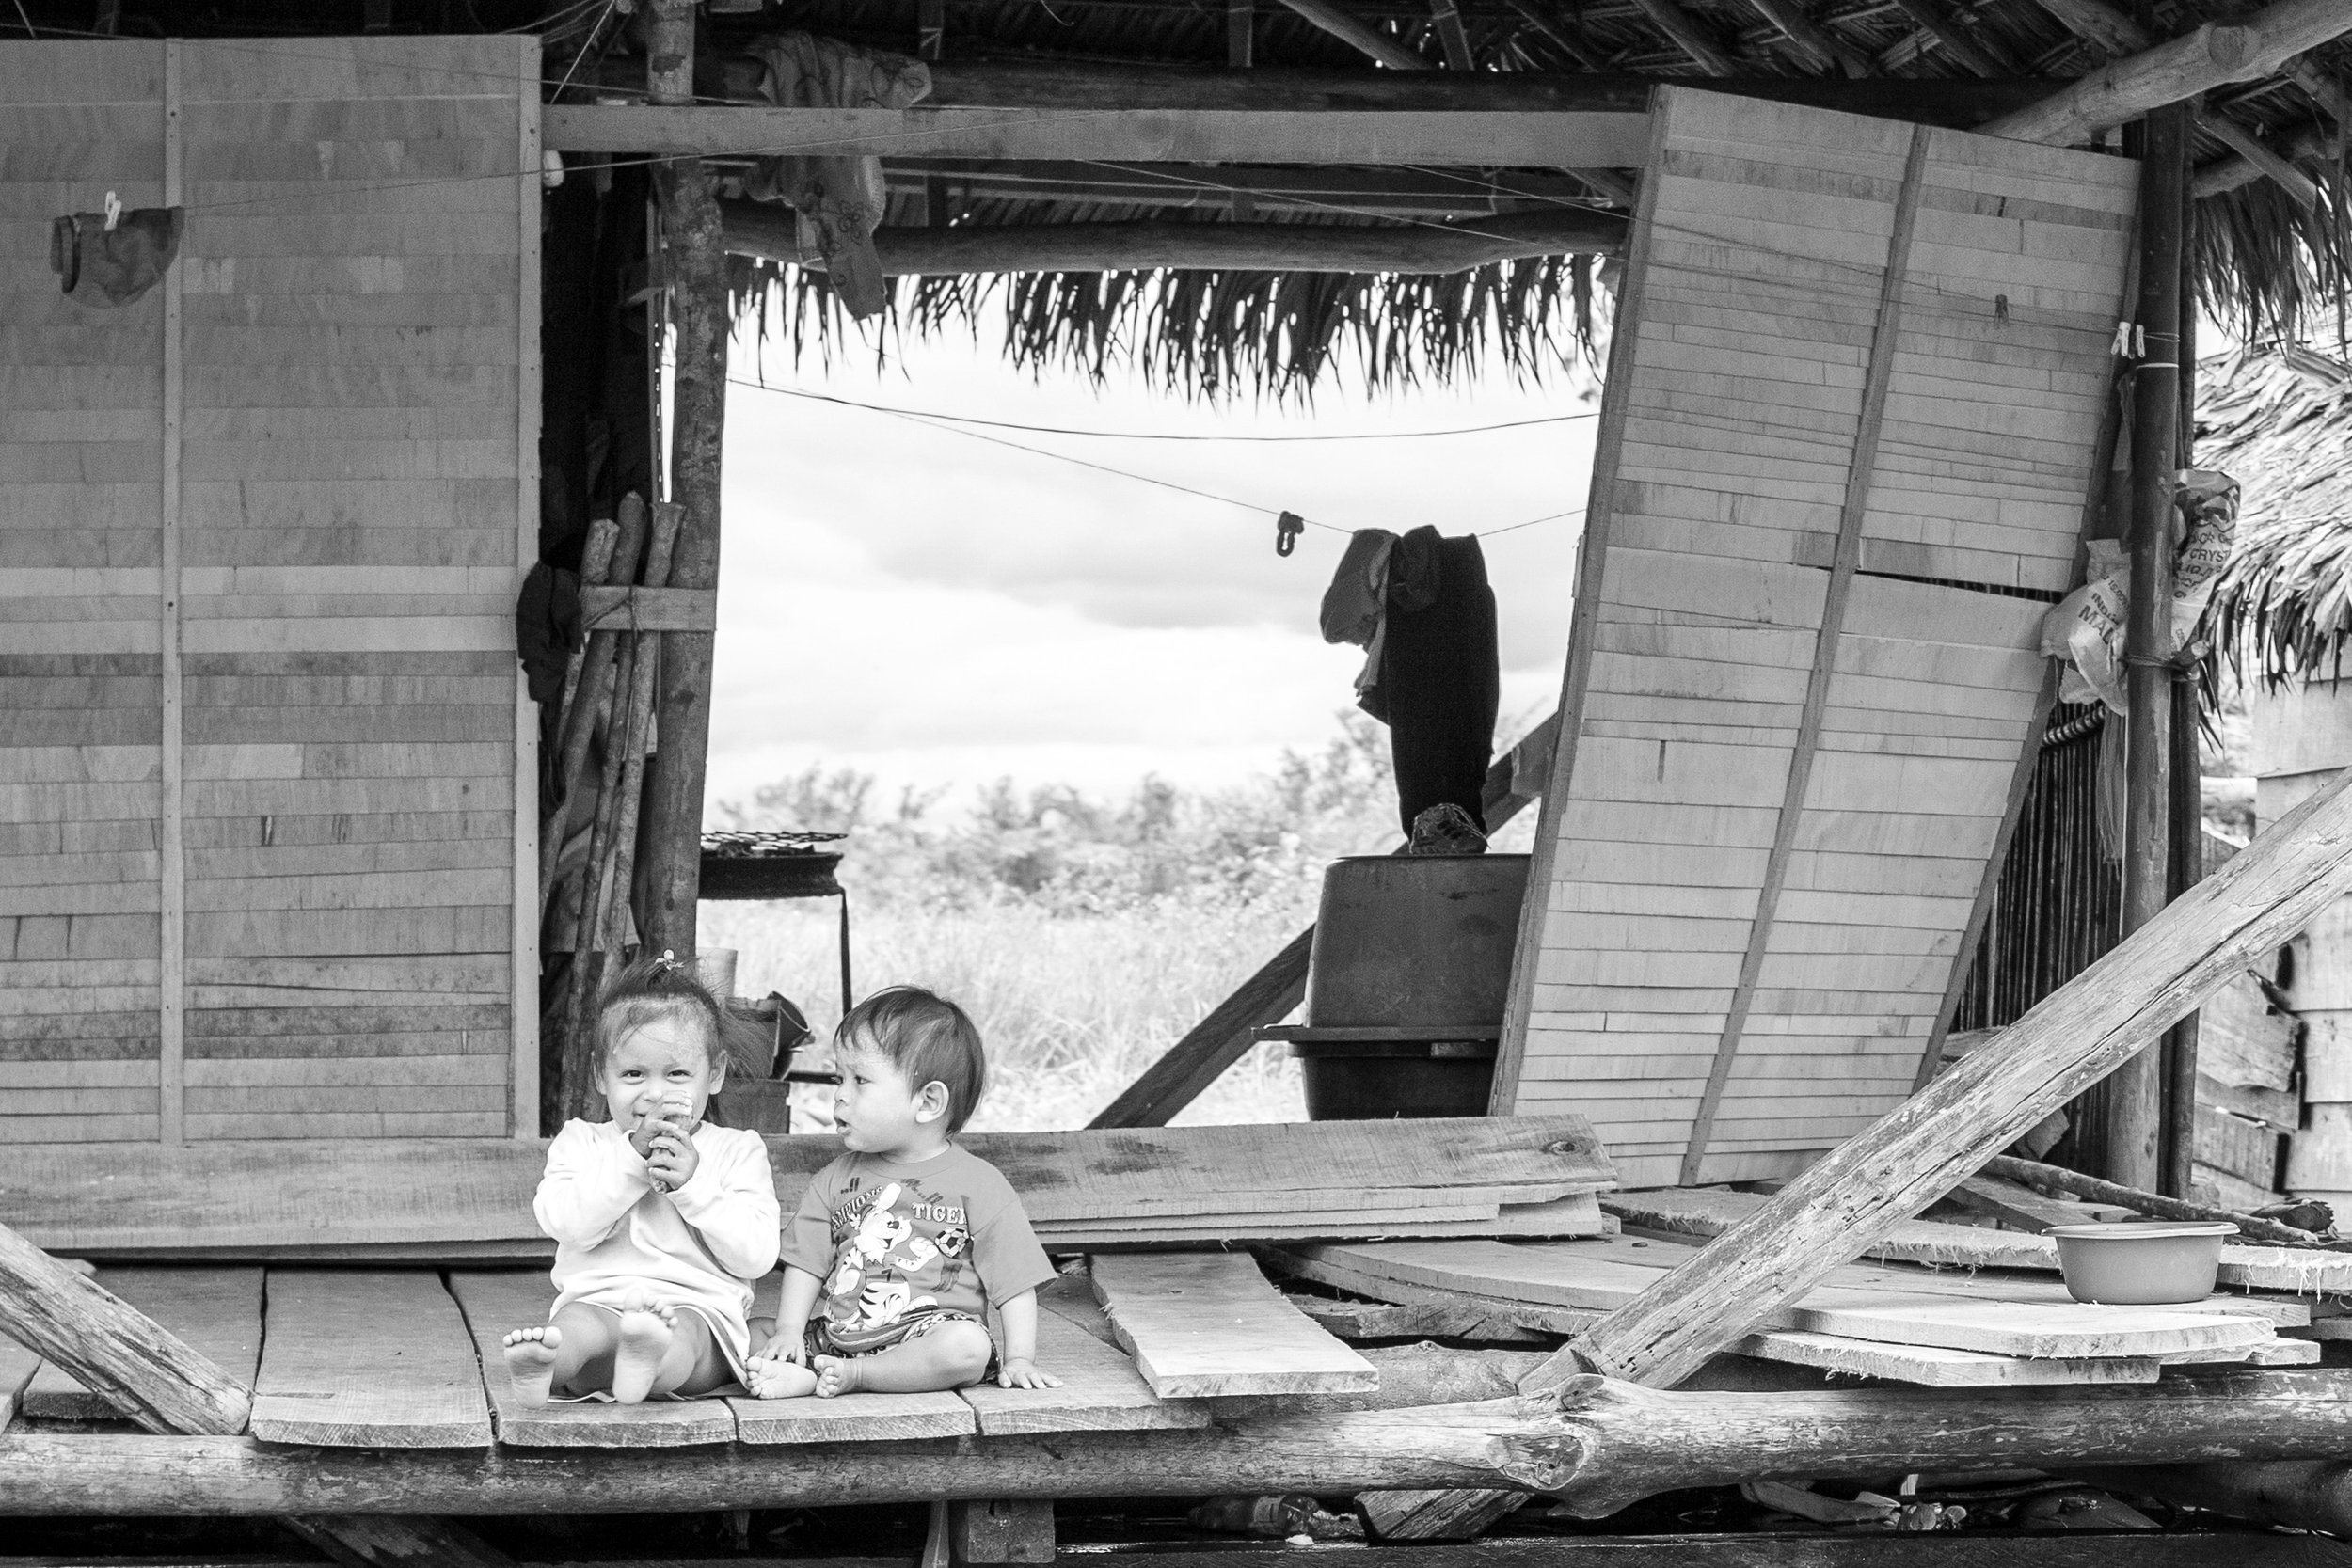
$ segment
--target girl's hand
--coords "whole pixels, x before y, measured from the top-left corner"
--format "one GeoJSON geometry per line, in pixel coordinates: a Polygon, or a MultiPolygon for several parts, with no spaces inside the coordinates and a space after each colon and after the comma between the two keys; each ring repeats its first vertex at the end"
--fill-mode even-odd
{"type": "Polygon", "coordinates": [[[675,1192],[690,1180],[699,1167],[699,1154],[691,1138],[675,1122],[663,1120],[647,1124],[654,1135],[645,1157],[649,1172],[665,1190],[675,1192]]]}
{"type": "Polygon", "coordinates": [[[750,1359],[781,1361],[805,1366],[807,1359],[803,1335],[794,1335],[788,1338],[779,1332],[750,1359]]]}
{"type": "Polygon", "coordinates": [[[1002,1388],[1045,1388],[1061,1386],[1062,1380],[1037,1368],[1031,1359],[1024,1357],[1006,1360],[999,1370],[998,1384],[1002,1388]]]}

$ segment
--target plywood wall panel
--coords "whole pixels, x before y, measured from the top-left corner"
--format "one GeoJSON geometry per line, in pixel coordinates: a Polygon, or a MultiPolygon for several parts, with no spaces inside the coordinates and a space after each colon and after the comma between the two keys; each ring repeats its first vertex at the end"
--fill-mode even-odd
{"type": "Polygon", "coordinates": [[[1785,1176],[1904,1098],[1932,1031],[2041,700],[2040,597],[2071,582],[2133,203],[2129,165],[2048,150],[1908,126],[1664,89],[1619,313],[1563,711],[1571,725],[1547,795],[1495,1103],[1498,1110],[1572,1106],[1593,1117],[1630,1182],[1785,1176]],[[1836,620],[1822,625],[1841,529],[1859,562],[1836,620]],[[1857,491],[1852,471],[1865,415],[1876,422],[1876,463],[1857,491]],[[1883,306],[1890,253],[1904,269],[1899,316],[1883,306]],[[1896,215],[1908,179],[1919,214],[1905,236],[1896,215]]]}
{"type": "MultiPolygon", "coordinates": [[[[107,189],[152,205],[175,167],[188,221],[178,267],[177,621],[163,618],[165,294],[98,312],[25,283],[0,311],[0,688],[29,719],[0,735],[0,959],[15,1013],[0,1032],[0,1118],[44,1141],[166,1135],[172,1096],[188,1136],[500,1134],[514,1127],[516,1064],[536,1048],[516,1008],[516,778],[527,775],[510,617],[536,515],[529,485],[536,412],[521,405],[535,346],[537,62],[531,40],[373,38],[190,41],[171,46],[110,41],[0,44],[0,214],[95,209],[107,189]],[[160,816],[167,736],[184,830],[174,863],[187,942],[176,974],[162,974],[160,816]],[[178,717],[166,729],[160,656],[167,634],[179,656],[178,717]],[[157,1061],[164,997],[185,1004],[177,1058],[157,1061]],[[176,145],[164,137],[167,76],[181,104],[176,145]],[[82,1091],[139,1101],[67,1103],[82,1091]]],[[[45,227],[0,225],[0,246],[27,278],[45,270],[45,227]]]]}

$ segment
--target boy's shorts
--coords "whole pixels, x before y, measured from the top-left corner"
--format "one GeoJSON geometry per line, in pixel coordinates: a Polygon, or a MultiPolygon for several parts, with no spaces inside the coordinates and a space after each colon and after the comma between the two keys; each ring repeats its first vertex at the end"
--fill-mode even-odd
{"type": "MultiPolygon", "coordinates": [[[[969,1323],[987,1328],[981,1318],[955,1309],[935,1309],[910,1314],[889,1328],[880,1338],[849,1349],[833,1341],[829,1325],[819,1322],[810,1323],[804,1330],[803,1348],[812,1367],[816,1355],[862,1358],[921,1338],[951,1323],[969,1323]]],[[[990,1333],[991,1353],[981,1381],[993,1380],[999,1369],[1000,1354],[993,1335],[990,1333]]]]}

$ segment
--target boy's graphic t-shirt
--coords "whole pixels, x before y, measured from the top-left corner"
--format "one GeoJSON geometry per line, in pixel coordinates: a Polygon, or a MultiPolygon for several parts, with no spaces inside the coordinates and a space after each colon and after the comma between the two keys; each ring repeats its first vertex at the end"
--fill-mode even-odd
{"type": "Polygon", "coordinates": [[[813,1178],[784,1237],[782,1261],[819,1276],[824,1283],[812,1318],[840,1348],[851,1351],[893,1340],[906,1319],[946,1309],[984,1319],[986,1308],[1051,1281],[1055,1272],[1035,1237],[1017,1196],[998,1170],[952,1144],[940,1156],[907,1164],[859,1153],[845,1153],[813,1178]]]}

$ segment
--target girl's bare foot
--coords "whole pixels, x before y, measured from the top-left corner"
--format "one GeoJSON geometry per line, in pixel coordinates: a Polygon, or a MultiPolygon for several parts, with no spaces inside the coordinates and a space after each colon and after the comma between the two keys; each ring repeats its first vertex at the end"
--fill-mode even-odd
{"type": "Polygon", "coordinates": [[[804,1366],[779,1357],[774,1359],[755,1358],[750,1361],[747,1368],[749,1388],[755,1397],[764,1399],[804,1397],[817,1391],[818,1375],[804,1366]]]}
{"type": "Polygon", "coordinates": [[[562,1341],[562,1330],[552,1325],[521,1328],[511,1332],[502,1340],[503,1354],[516,1395],[522,1404],[532,1407],[546,1406],[550,1401],[552,1377],[562,1341]]]}
{"type": "Polygon", "coordinates": [[[675,1308],[642,1294],[626,1299],[617,1330],[612,1392],[616,1402],[640,1403],[647,1398],[674,1338],[675,1308]]]}
{"type": "Polygon", "coordinates": [[[818,1355],[815,1359],[815,1392],[818,1397],[830,1398],[856,1391],[862,1386],[862,1370],[858,1361],[852,1358],[818,1355]]]}

